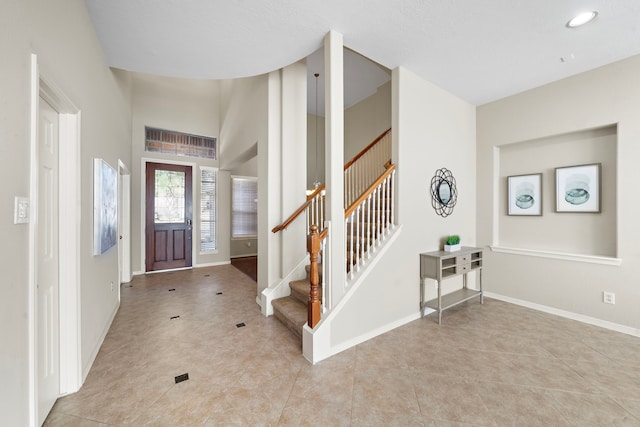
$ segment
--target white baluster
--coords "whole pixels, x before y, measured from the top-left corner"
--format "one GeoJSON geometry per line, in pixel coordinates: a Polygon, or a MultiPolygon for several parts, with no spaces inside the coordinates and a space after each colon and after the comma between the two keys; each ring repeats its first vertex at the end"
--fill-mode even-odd
{"type": "Polygon", "coordinates": [[[355,231],[356,246],[355,253],[355,267],[356,271],[360,271],[360,250],[361,246],[360,235],[360,231],[362,222],[361,217],[361,204],[356,209],[355,214],[357,222],[355,225],[356,230],[355,231]]]}
{"type": "Polygon", "coordinates": [[[319,205],[318,212],[319,220],[321,224],[324,224],[324,198],[321,193],[318,196],[318,207],[319,205]]]}
{"type": "Polygon", "coordinates": [[[379,185],[377,188],[377,201],[376,205],[377,209],[376,229],[377,237],[377,246],[381,246],[382,236],[382,230],[381,226],[382,212],[381,208],[382,196],[382,190],[379,185]]]}
{"type": "Polygon", "coordinates": [[[367,206],[367,225],[366,229],[367,229],[366,235],[367,253],[367,259],[371,258],[371,202],[372,196],[370,193],[366,200],[367,206]]]}
{"type": "Polygon", "coordinates": [[[382,227],[382,232],[384,236],[386,236],[388,231],[387,228],[387,212],[386,208],[387,208],[388,193],[387,182],[386,177],[381,184],[382,186],[383,191],[382,210],[382,219],[381,223],[382,227]]]}
{"type": "Polygon", "coordinates": [[[349,222],[351,226],[349,228],[349,237],[350,235],[349,244],[350,249],[348,252],[349,256],[347,257],[348,259],[348,269],[350,270],[347,272],[351,274],[352,279],[354,275],[353,266],[353,227],[353,219],[354,213],[352,213],[349,218],[349,222]]]}
{"type": "Polygon", "coordinates": [[[325,269],[325,264],[324,255],[325,253],[327,237],[322,241],[321,246],[321,262],[322,278],[321,283],[322,295],[321,312],[323,315],[326,311],[326,287],[325,276],[326,278],[325,269]]]}
{"type": "Polygon", "coordinates": [[[394,208],[394,201],[395,195],[394,197],[395,191],[394,186],[395,170],[394,170],[391,175],[391,201],[390,199],[391,207],[391,211],[390,209],[391,217],[391,226],[395,228],[394,208]]]}

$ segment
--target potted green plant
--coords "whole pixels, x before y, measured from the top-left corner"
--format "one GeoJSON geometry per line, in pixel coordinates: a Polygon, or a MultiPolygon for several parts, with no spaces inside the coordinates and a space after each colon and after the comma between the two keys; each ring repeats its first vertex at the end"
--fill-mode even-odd
{"type": "Polygon", "coordinates": [[[457,251],[461,249],[460,239],[460,235],[448,235],[445,241],[444,249],[446,252],[450,252],[457,251]]]}

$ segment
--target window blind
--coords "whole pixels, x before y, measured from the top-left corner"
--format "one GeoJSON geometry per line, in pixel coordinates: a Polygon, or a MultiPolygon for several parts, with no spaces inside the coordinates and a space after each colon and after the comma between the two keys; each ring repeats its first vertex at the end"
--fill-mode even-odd
{"type": "Polygon", "coordinates": [[[201,252],[213,251],[217,249],[216,234],[216,169],[201,169],[201,192],[200,215],[201,252]]]}
{"type": "Polygon", "coordinates": [[[232,177],[232,238],[248,238],[257,237],[257,178],[249,177],[232,177]]]}

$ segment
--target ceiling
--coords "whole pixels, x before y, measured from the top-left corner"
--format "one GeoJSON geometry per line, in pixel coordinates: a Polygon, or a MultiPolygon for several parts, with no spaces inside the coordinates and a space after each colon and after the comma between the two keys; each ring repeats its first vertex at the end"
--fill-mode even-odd
{"type": "Polygon", "coordinates": [[[201,79],[219,79],[243,77],[270,72],[307,57],[322,47],[324,35],[332,29],[343,35],[345,46],[389,69],[402,66],[472,104],[479,105],[610,63],[640,53],[640,0],[324,0],[320,1],[294,0],[85,0],[109,65],[128,70],[168,76],[201,79]],[[586,10],[597,10],[600,15],[592,22],[575,30],[564,26],[573,15],[586,10]]]}

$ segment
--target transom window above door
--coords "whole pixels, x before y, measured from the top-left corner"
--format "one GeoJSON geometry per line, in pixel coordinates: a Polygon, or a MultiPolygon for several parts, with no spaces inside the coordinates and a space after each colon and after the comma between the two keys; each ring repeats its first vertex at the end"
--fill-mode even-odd
{"type": "Polygon", "coordinates": [[[148,127],[145,127],[145,151],[183,156],[216,159],[216,138],[196,135],[148,127]]]}

